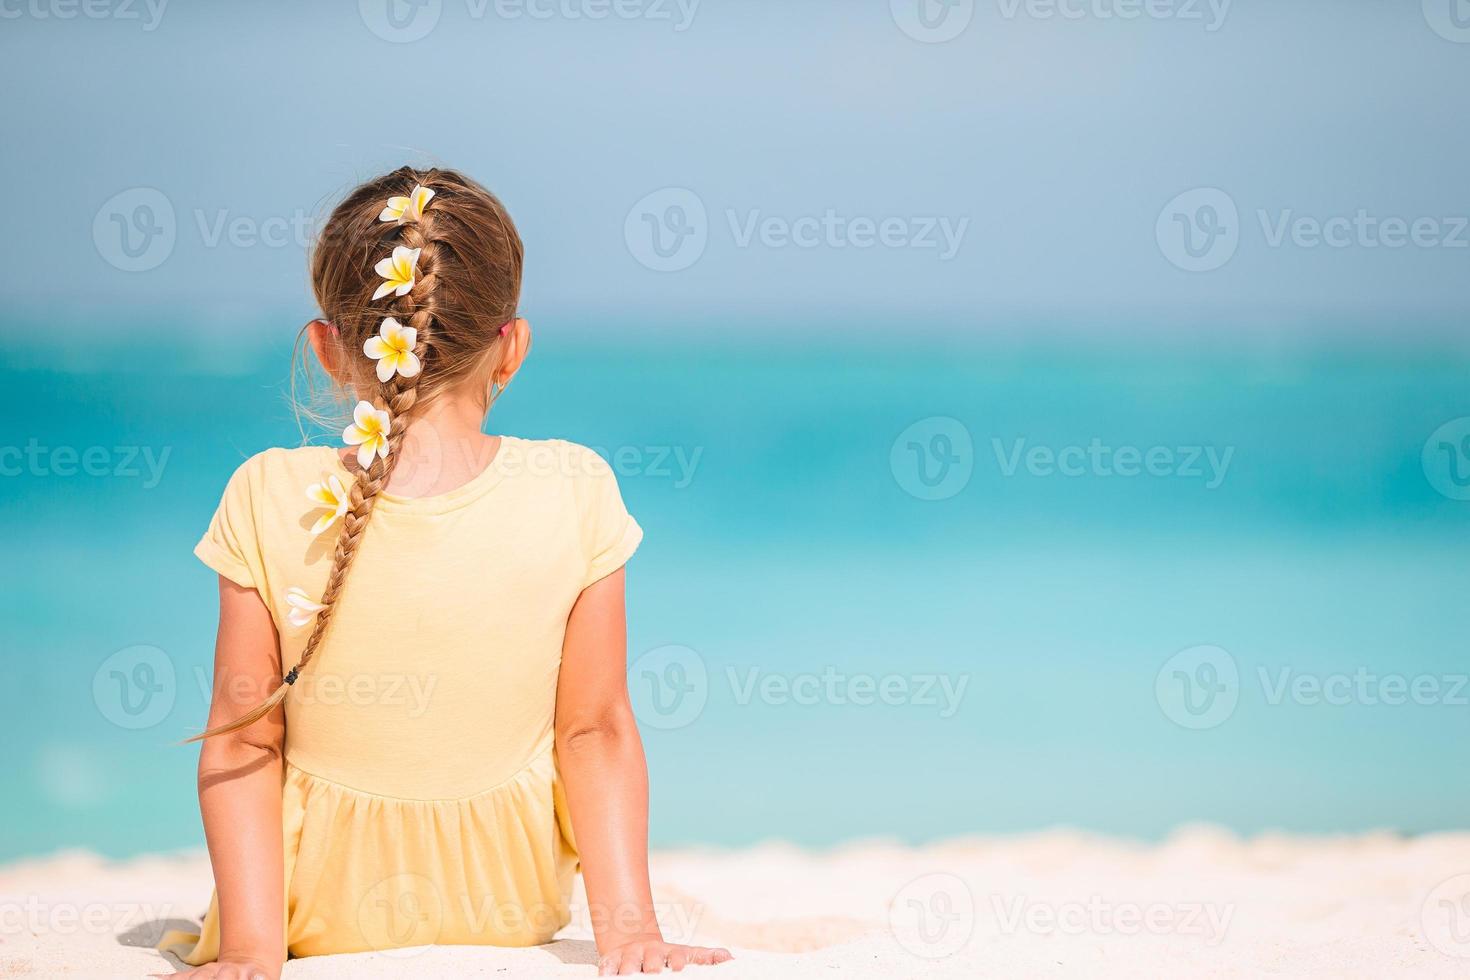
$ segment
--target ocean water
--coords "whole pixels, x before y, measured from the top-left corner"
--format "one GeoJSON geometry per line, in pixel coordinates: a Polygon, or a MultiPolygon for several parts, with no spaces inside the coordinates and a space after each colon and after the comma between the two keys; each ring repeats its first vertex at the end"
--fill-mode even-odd
{"type": "MultiPolygon", "coordinates": [[[[885,333],[753,353],[669,334],[615,343],[548,335],[487,426],[492,431],[569,438],[607,452],[647,539],[630,566],[630,679],[652,769],[654,843],[734,845],[772,837],[819,845],[874,835],[910,840],[1066,825],[1151,838],[1189,821],[1306,832],[1465,827],[1470,800],[1462,753],[1470,722],[1463,609],[1470,585],[1470,359],[1443,351],[1361,347],[1282,351],[981,341],[901,344],[885,333]]],[[[255,450],[300,441],[282,386],[289,349],[279,341],[174,339],[94,357],[48,364],[11,352],[0,397],[9,431],[0,439],[5,745],[3,858],[81,846],[116,855],[200,845],[191,749],[173,744],[204,720],[215,616],[214,576],[190,555],[232,469],[255,450]]]]}

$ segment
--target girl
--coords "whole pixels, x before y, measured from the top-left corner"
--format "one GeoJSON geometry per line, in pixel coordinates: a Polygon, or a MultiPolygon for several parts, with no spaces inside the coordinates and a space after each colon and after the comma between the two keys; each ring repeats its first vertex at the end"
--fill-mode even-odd
{"type": "Polygon", "coordinates": [[[602,974],[658,971],[729,960],[728,951],[665,943],[654,917],[646,863],[647,771],[625,687],[624,565],[642,539],[605,462],[578,445],[482,435],[488,407],[519,370],[530,347],[529,325],[515,315],[522,271],[522,242],[498,199],[454,171],[402,169],[357,187],[332,213],[311,259],[312,284],[324,317],[308,325],[309,344],[334,382],[358,400],[341,448],[268,449],[239,467],[196,554],[219,574],[220,611],[213,699],[199,765],[200,804],[217,888],[200,935],[165,938],[196,978],[277,980],[286,957],[440,944],[532,945],[547,942],[568,920],[569,891],[580,863],[602,974]]]}

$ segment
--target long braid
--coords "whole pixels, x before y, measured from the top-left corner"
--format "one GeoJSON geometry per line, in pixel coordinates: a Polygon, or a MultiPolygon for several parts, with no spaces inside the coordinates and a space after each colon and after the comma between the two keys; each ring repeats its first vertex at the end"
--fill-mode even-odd
{"type": "Polygon", "coordinates": [[[376,455],[367,469],[358,471],[349,492],[349,506],[342,518],[332,562],[312,630],[298,660],[272,694],[259,705],[238,718],[185,740],[191,742],[245,728],[269,713],[284,700],[302,669],[318,654],[378,498],[398,464],[402,447],[418,399],[418,390],[433,348],[434,293],[438,280],[435,274],[437,245],[433,237],[433,211],[427,208],[417,221],[397,226],[382,241],[391,246],[393,242],[420,249],[413,288],[405,295],[391,297],[384,313],[406,321],[416,332],[414,353],[420,360],[421,370],[410,379],[395,373],[370,400],[377,409],[386,409],[390,419],[387,456],[376,455]]]}
{"type": "MultiPolygon", "coordinates": [[[[412,412],[418,400],[417,389],[425,371],[421,371],[410,379],[395,374],[373,401],[377,408],[387,408],[391,422],[388,457],[375,457],[369,469],[359,472],[349,493],[349,507],[342,521],[343,526],[336,545],[332,566],[320,603],[324,607],[318,612],[313,630],[293,671],[299,671],[315,656],[325,634],[338,598],[367,527],[375,502],[397,465],[412,412]]],[[[415,286],[406,296],[394,298],[392,312],[405,316],[417,333],[414,353],[423,361],[428,353],[433,313],[433,291],[437,280],[433,273],[434,245],[426,227],[432,220],[427,211],[420,223],[402,226],[401,241],[409,247],[421,249],[415,286]]]]}

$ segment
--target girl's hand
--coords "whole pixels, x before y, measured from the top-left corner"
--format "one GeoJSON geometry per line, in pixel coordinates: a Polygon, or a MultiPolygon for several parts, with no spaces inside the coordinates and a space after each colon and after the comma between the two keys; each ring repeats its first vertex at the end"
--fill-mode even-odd
{"type": "Polygon", "coordinates": [[[266,959],[259,959],[236,956],[225,956],[217,961],[172,974],[155,974],[151,976],[171,980],[279,980],[282,968],[280,963],[273,964],[266,959]]]}
{"type": "Polygon", "coordinates": [[[714,965],[733,959],[728,950],[721,948],[709,948],[666,943],[659,939],[631,941],[612,949],[598,960],[598,975],[625,975],[641,973],[660,973],[665,966],[674,971],[680,971],[686,964],[714,965]]]}

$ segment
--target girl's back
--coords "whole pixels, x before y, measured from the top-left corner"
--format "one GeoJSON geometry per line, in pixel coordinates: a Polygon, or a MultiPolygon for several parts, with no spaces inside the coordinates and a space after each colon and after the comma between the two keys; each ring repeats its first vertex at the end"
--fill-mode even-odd
{"type": "MultiPolygon", "coordinates": [[[[566,905],[577,861],[553,760],[555,697],[567,616],[584,587],[622,565],[637,547],[642,531],[624,508],[611,470],[598,455],[572,443],[501,438],[492,460],[467,482],[442,494],[414,498],[383,491],[334,608],[332,654],[305,667],[286,703],[284,814],[291,949],[297,955],[395,947],[429,942],[525,945],[547,941],[567,920],[566,905]]],[[[337,451],[327,447],[265,450],[239,467],[196,554],[221,575],[266,597],[285,662],[295,664],[309,631],[309,596],[321,596],[334,556],[335,508],[326,505],[354,476],[337,451]]],[[[197,949],[177,948],[194,963],[215,958],[211,920],[197,949]]]]}

